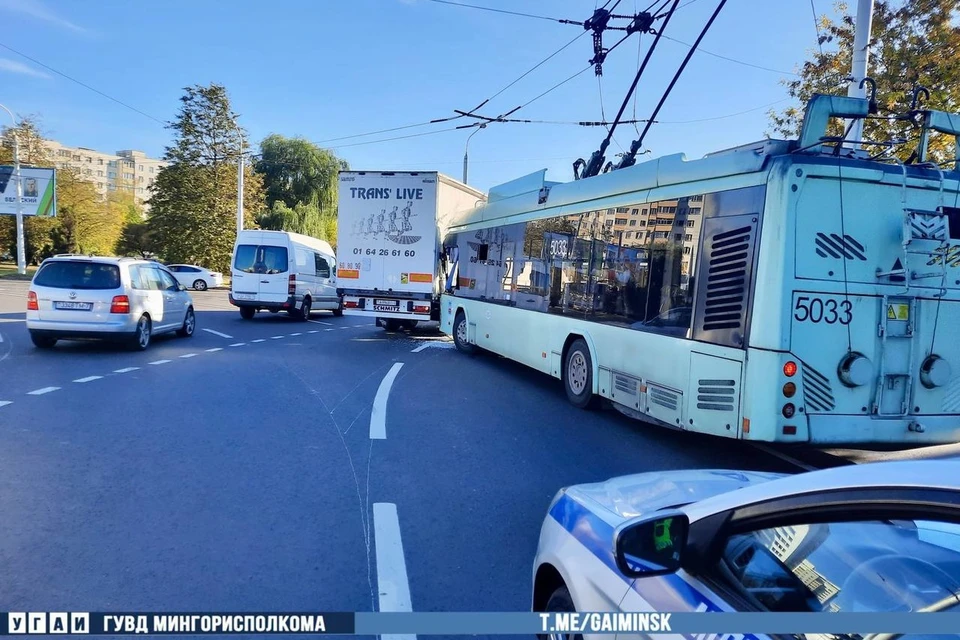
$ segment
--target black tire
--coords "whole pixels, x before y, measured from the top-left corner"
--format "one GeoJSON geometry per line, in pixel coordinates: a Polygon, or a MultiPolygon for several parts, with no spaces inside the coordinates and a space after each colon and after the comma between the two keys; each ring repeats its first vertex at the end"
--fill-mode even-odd
{"type": "Polygon", "coordinates": [[[389,332],[396,332],[400,329],[401,321],[397,319],[389,318],[383,320],[385,330],[389,332]]]}
{"type": "Polygon", "coordinates": [[[463,311],[458,311],[455,317],[453,328],[453,337],[456,348],[463,353],[468,354],[472,354],[476,352],[476,347],[468,342],[468,327],[465,315],[463,311]]]}
{"type": "Polygon", "coordinates": [[[253,319],[256,313],[256,309],[253,307],[240,307],[239,311],[241,318],[245,320],[249,320],[253,319]]]}
{"type": "MultiPolygon", "coordinates": [[[[576,611],[572,598],[566,586],[560,586],[553,592],[548,600],[545,608],[545,612],[554,613],[567,612],[572,613],[576,611]]],[[[582,640],[582,634],[538,634],[539,640],[549,640],[552,638],[562,638],[565,640],[582,640]]]]}
{"type": "Polygon", "coordinates": [[[302,303],[298,319],[305,322],[309,320],[312,306],[312,302],[310,296],[305,297],[302,303]]]}
{"type": "Polygon", "coordinates": [[[30,334],[34,346],[40,349],[52,349],[56,344],[58,339],[45,335],[32,332],[30,334]]]}
{"type": "Polygon", "coordinates": [[[196,319],[194,309],[190,306],[186,312],[184,322],[181,328],[177,332],[178,336],[188,338],[193,336],[196,328],[196,319]]]}
{"type": "Polygon", "coordinates": [[[597,407],[597,399],[593,393],[592,366],[592,359],[588,345],[583,339],[577,339],[570,345],[564,361],[563,376],[564,387],[569,401],[575,406],[582,409],[591,409],[597,407]]]}
{"type": "Polygon", "coordinates": [[[344,314],[344,310],[342,298],[339,302],[337,309],[333,310],[333,315],[336,317],[342,317],[344,314]]]}
{"type": "Polygon", "coordinates": [[[152,337],[152,324],[149,316],[143,315],[138,321],[137,326],[131,340],[131,348],[137,351],[143,351],[148,348],[152,337]]]}
{"type": "Polygon", "coordinates": [[[193,284],[193,288],[197,291],[204,291],[208,289],[206,282],[201,279],[197,279],[193,284]]]}

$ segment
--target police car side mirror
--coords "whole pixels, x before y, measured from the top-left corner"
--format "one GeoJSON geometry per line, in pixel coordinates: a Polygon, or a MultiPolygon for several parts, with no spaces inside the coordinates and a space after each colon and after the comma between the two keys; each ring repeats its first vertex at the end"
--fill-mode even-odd
{"type": "Polygon", "coordinates": [[[664,575],[676,572],[680,567],[689,527],[689,519],[683,512],[676,510],[659,512],[629,521],[616,529],[614,536],[614,545],[617,567],[623,575],[634,578],[664,575]]]}

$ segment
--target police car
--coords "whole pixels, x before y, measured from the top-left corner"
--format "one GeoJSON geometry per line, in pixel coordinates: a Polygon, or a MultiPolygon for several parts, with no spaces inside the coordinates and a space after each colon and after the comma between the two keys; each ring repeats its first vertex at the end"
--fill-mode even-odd
{"type": "Polygon", "coordinates": [[[714,470],[645,473],[562,489],[552,501],[541,531],[533,572],[533,611],[650,611],[891,612],[960,610],[960,461],[927,460],[854,465],[794,475],[714,470]]]}

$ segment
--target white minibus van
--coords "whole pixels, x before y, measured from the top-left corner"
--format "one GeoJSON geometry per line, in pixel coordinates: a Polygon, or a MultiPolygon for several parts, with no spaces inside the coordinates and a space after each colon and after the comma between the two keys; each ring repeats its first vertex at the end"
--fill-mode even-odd
{"type": "Polygon", "coordinates": [[[275,312],[284,311],[301,320],[308,320],[312,310],[330,310],[337,316],[342,315],[342,298],[337,294],[336,275],[336,256],[331,246],[325,241],[298,234],[281,231],[244,230],[238,236],[232,257],[230,303],[238,307],[242,318],[251,320],[259,309],[275,312]]]}

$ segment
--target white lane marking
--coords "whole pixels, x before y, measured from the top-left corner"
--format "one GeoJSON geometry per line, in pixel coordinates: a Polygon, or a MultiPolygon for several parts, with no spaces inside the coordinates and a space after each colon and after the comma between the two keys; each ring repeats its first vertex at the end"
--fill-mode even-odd
{"type": "Polygon", "coordinates": [[[179,356],[179,357],[183,359],[195,357],[195,356],[199,354],[195,353],[189,353],[179,356]]]}
{"type": "Polygon", "coordinates": [[[0,333],[0,343],[3,343],[3,335],[4,334],[0,333]]]}
{"type": "MultiPolygon", "coordinates": [[[[413,611],[399,525],[396,505],[392,503],[373,503],[373,511],[375,544],[379,598],[379,612],[408,612],[413,611]]],[[[382,640],[414,640],[417,635],[381,635],[382,640]]]]}
{"type": "Polygon", "coordinates": [[[159,360],[147,363],[150,365],[159,365],[171,362],[171,360],[167,359],[162,359],[164,360],[159,360]]]}
{"type": "Polygon", "coordinates": [[[247,343],[241,342],[237,343],[235,343],[228,346],[232,347],[236,347],[243,346],[247,343]]]}
{"type": "Polygon", "coordinates": [[[419,353],[429,348],[433,348],[448,349],[456,347],[452,342],[427,342],[415,348],[410,352],[415,353],[419,353]]]}
{"type": "Polygon", "coordinates": [[[94,376],[90,376],[74,380],[72,381],[75,383],[85,383],[100,379],[103,377],[95,375],[94,376]]]}
{"type": "Polygon", "coordinates": [[[279,335],[277,336],[272,336],[271,339],[275,340],[280,339],[281,339],[285,336],[279,335]]]}
{"type": "Polygon", "coordinates": [[[216,335],[220,337],[232,340],[233,336],[217,331],[207,328],[203,328],[202,330],[209,333],[216,335]]]}
{"type": "Polygon", "coordinates": [[[336,329],[334,328],[330,328],[328,329],[323,330],[325,331],[333,331],[336,329]]]}
{"type": "Polygon", "coordinates": [[[340,328],[345,330],[348,329],[353,328],[349,326],[342,326],[344,327],[340,327],[340,328]]]}
{"type": "Polygon", "coordinates": [[[330,326],[333,324],[331,323],[322,321],[314,320],[309,320],[309,322],[324,325],[330,326]]]}
{"type": "Polygon", "coordinates": [[[265,339],[256,339],[251,341],[253,343],[260,343],[265,342],[265,339]]]}
{"type": "Polygon", "coordinates": [[[214,348],[206,349],[205,352],[210,353],[216,352],[222,350],[222,348],[221,347],[218,347],[214,348]]]}
{"type": "Polygon", "coordinates": [[[295,332],[288,335],[292,336],[290,337],[296,336],[300,336],[303,334],[300,332],[295,332]]]}
{"type": "Polygon", "coordinates": [[[37,396],[46,394],[60,389],[60,387],[50,386],[52,387],[45,387],[31,391],[26,395],[32,395],[37,396]]]}
{"type": "Polygon", "coordinates": [[[754,447],[768,454],[781,459],[806,471],[812,471],[817,470],[817,467],[812,466],[800,461],[793,457],[778,451],[762,443],[751,442],[750,444],[754,447]]]}
{"type": "Polygon", "coordinates": [[[404,363],[396,362],[391,368],[382,380],[375,397],[371,412],[370,426],[369,435],[370,439],[386,439],[386,412],[389,395],[392,385],[404,363]]]}
{"type": "Polygon", "coordinates": [[[131,372],[137,370],[139,370],[139,367],[125,367],[127,368],[117,369],[119,370],[114,370],[114,373],[118,373],[119,374],[131,372]]]}
{"type": "Polygon", "coordinates": [[[309,334],[313,334],[318,333],[318,330],[312,330],[308,331],[309,334]]]}
{"type": "Polygon", "coordinates": [[[0,401],[0,407],[3,407],[9,405],[13,403],[12,401],[0,401]]]}

